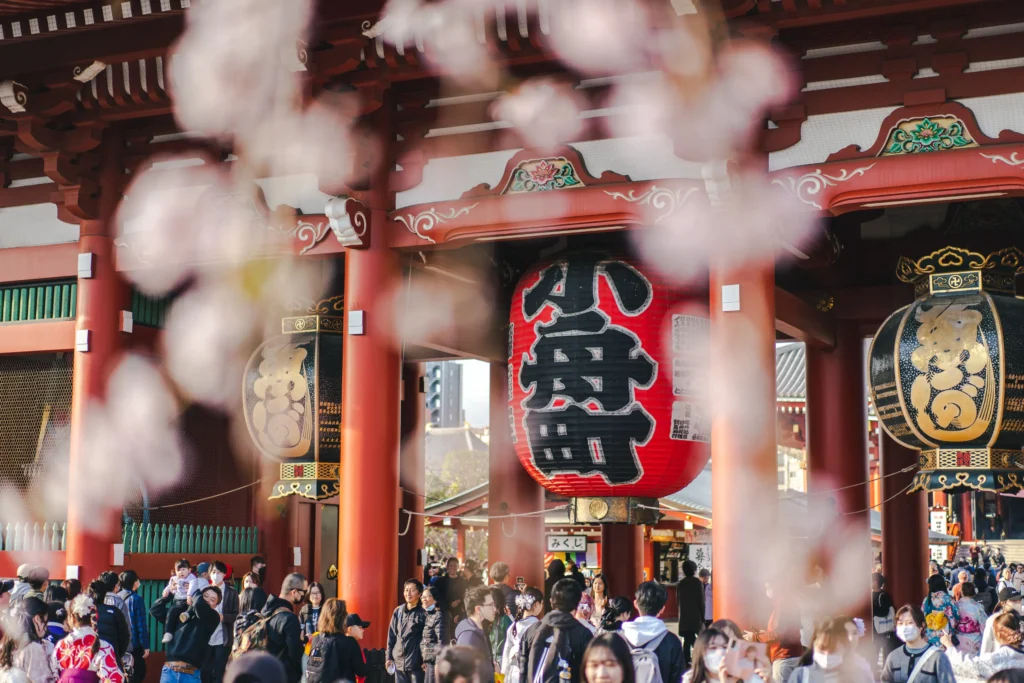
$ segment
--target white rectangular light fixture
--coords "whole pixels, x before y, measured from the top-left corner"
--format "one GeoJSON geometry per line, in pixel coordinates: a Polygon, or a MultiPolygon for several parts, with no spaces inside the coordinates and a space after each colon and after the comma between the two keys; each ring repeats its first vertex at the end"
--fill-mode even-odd
{"type": "Polygon", "coordinates": [[[75,337],[75,350],[81,352],[88,352],[90,344],[90,331],[87,329],[76,330],[75,337]]]}
{"type": "Polygon", "coordinates": [[[731,284],[729,285],[723,285],[721,298],[722,310],[726,312],[740,311],[740,284],[731,284]]]}
{"type": "Polygon", "coordinates": [[[91,279],[93,276],[93,268],[94,254],[87,252],[78,254],[77,269],[77,274],[79,279],[91,279]]]}
{"type": "Polygon", "coordinates": [[[348,311],[348,322],[347,320],[348,333],[350,336],[357,335],[361,335],[365,334],[364,323],[365,312],[361,310],[348,311]]]}

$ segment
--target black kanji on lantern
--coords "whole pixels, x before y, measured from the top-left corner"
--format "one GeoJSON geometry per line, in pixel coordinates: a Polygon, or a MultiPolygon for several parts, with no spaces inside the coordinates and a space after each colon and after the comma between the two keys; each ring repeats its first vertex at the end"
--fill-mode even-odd
{"type": "Polygon", "coordinates": [[[601,276],[607,280],[619,310],[631,317],[644,311],[652,300],[652,287],[645,277],[628,264],[593,254],[578,254],[549,267],[541,273],[540,280],[523,294],[523,315],[528,321],[550,304],[555,310],[550,324],[535,324],[536,340],[521,367],[518,380],[523,391],[532,392],[524,401],[524,424],[534,465],[548,477],[558,473],[599,474],[613,485],[635,482],[642,474],[634,447],[647,442],[654,431],[655,421],[634,398],[634,387],[651,387],[657,375],[657,365],[643,349],[641,341],[629,328],[610,324],[610,317],[598,308],[598,287],[601,276]]]}

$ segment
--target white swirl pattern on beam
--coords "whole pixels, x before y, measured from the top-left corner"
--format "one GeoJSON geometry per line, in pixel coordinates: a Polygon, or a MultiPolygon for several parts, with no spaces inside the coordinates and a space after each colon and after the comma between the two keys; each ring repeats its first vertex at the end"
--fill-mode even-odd
{"type": "Polygon", "coordinates": [[[673,190],[653,185],[638,196],[633,189],[625,193],[615,191],[605,190],[605,193],[615,199],[622,199],[628,202],[651,206],[659,215],[653,220],[655,224],[668,217],[694,193],[698,191],[698,188],[688,188],[684,195],[682,188],[673,190]]]}
{"type": "Polygon", "coordinates": [[[990,160],[994,163],[1001,162],[1014,167],[1024,164],[1024,159],[1018,158],[1018,152],[1013,152],[1009,158],[996,154],[992,155],[981,153],[981,156],[990,160]]]}
{"type": "Polygon", "coordinates": [[[434,207],[416,214],[397,215],[393,219],[400,222],[411,232],[418,237],[432,243],[437,242],[426,234],[439,224],[448,222],[468,213],[479,204],[473,204],[460,209],[452,208],[447,211],[437,211],[434,207]]]}
{"type": "Polygon", "coordinates": [[[802,202],[819,210],[824,208],[813,199],[827,187],[834,186],[838,183],[844,182],[858,176],[862,176],[876,164],[872,164],[850,171],[842,169],[840,175],[830,175],[823,173],[821,169],[796,177],[777,178],[772,180],[772,184],[778,185],[802,202]]]}

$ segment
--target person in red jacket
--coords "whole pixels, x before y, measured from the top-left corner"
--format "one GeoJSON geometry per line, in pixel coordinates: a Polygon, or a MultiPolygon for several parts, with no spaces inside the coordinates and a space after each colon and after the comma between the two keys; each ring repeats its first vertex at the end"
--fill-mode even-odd
{"type": "Polygon", "coordinates": [[[769,654],[772,665],[772,677],[774,683],[787,683],[792,672],[798,666],[799,658],[804,654],[804,648],[801,644],[799,634],[800,624],[798,611],[793,604],[786,604],[776,596],[775,589],[771,583],[766,583],[766,593],[773,607],[766,629],[744,633],[744,639],[756,642],[767,643],[769,647],[769,654]]]}

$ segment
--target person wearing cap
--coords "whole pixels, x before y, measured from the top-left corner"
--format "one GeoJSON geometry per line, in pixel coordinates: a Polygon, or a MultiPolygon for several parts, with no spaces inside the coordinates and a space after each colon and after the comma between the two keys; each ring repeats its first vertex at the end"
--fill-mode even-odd
{"type": "Polygon", "coordinates": [[[45,601],[45,597],[44,593],[49,580],[49,572],[47,568],[34,565],[29,570],[26,579],[29,588],[24,597],[32,596],[45,601]]]}
{"type": "MultiPolygon", "coordinates": [[[[345,634],[349,616],[344,602],[335,598],[330,598],[322,606],[317,627],[317,633],[310,642],[309,653],[305,671],[305,683],[333,683],[337,681],[354,681],[367,675],[369,671],[364,659],[360,646],[355,638],[345,634]]],[[[363,623],[370,624],[359,620],[359,628],[363,623]]]]}
{"type": "MultiPolygon", "coordinates": [[[[370,627],[370,622],[361,620],[363,619],[356,613],[348,615],[346,619],[346,635],[356,640],[359,651],[360,657],[364,664],[366,664],[365,655],[360,645],[358,647],[358,642],[363,640],[365,633],[365,629],[370,627]]],[[[365,677],[356,676],[357,683],[365,683],[365,677]]],[[[429,683],[434,679],[430,679],[429,683]]],[[[427,671],[430,670],[428,666],[427,671]]]]}
{"type": "Polygon", "coordinates": [[[15,582],[10,591],[9,604],[12,606],[18,603],[31,589],[31,587],[28,582],[28,578],[30,573],[33,568],[33,565],[26,563],[18,567],[16,573],[17,577],[15,582]]]}
{"type": "Polygon", "coordinates": [[[1012,586],[1008,586],[1000,590],[998,596],[999,602],[992,615],[988,617],[984,626],[979,654],[983,655],[995,652],[999,645],[995,642],[994,630],[995,619],[1000,615],[1007,612],[1015,612],[1020,613],[1024,604],[1024,595],[1012,586]]]}
{"type": "Polygon", "coordinates": [[[166,662],[161,670],[160,683],[201,683],[200,671],[208,655],[210,638],[220,625],[220,615],[216,610],[222,596],[219,588],[213,585],[194,591],[187,607],[176,604],[172,594],[165,590],[164,595],[150,608],[150,613],[155,619],[168,623],[172,637],[166,648],[166,662]]]}

